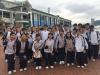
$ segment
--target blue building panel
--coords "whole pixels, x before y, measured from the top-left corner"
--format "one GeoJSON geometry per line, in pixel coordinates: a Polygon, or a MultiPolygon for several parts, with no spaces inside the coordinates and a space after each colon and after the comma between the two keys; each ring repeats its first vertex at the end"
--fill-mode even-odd
{"type": "Polygon", "coordinates": [[[33,21],[33,25],[36,26],[38,26],[38,21],[33,21]]]}

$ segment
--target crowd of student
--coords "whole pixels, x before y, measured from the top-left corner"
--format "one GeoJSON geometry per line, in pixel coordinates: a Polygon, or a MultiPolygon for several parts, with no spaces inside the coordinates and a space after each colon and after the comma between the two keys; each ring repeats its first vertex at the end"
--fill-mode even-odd
{"type": "Polygon", "coordinates": [[[7,62],[8,66],[8,74],[13,74],[11,73],[16,72],[15,64],[16,60],[19,60],[19,70],[22,71],[27,70],[27,65],[32,61],[35,66],[35,69],[42,69],[43,66],[42,65],[43,59],[44,61],[45,67],[46,69],[53,68],[54,68],[54,64],[65,64],[69,67],[71,65],[75,65],[78,67],[83,68],[87,66],[89,60],[96,61],[96,60],[98,57],[99,48],[100,42],[100,33],[94,30],[94,26],[93,25],[85,24],[86,25],[78,24],[74,24],[73,26],[73,30],[66,26],[53,26],[52,28],[48,28],[45,26],[41,29],[33,27],[25,29],[22,29],[19,27],[10,28],[8,27],[6,32],[3,35],[3,41],[5,57],[5,61],[7,62]]]}

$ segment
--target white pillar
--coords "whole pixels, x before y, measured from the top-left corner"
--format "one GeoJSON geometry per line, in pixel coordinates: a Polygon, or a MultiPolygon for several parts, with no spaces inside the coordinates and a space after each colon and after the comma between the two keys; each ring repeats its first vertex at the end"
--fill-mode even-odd
{"type": "Polygon", "coordinates": [[[11,12],[11,14],[12,26],[14,26],[14,21],[13,12],[11,12]]]}
{"type": "MultiPolygon", "coordinates": [[[[23,21],[23,14],[21,14],[21,21],[23,21]]],[[[21,10],[22,13],[23,9],[22,6],[20,10],[21,10]]],[[[22,29],[24,27],[22,22],[22,29]]]]}
{"type": "Polygon", "coordinates": [[[2,19],[3,17],[3,10],[2,12],[2,19]]]}
{"type": "Polygon", "coordinates": [[[30,17],[31,27],[33,27],[33,21],[32,12],[28,12],[30,13],[30,17]]]}

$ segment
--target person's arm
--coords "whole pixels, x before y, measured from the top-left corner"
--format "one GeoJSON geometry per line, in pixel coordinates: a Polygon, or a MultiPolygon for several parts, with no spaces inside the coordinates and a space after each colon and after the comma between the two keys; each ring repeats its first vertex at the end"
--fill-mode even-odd
{"type": "Polygon", "coordinates": [[[34,44],[33,42],[32,48],[33,54],[35,51],[34,44]]]}
{"type": "Polygon", "coordinates": [[[57,36],[55,43],[55,49],[57,50],[59,39],[58,41],[58,37],[57,36]]]}
{"type": "Polygon", "coordinates": [[[54,39],[52,42],[51,49],[51,53],[53,53],[54,43],[54,39]]]}
{"type": "Polygon", "coordinates": [[[84,39],[86,49],[88,49],[88,44],[85,38],[84,39]]]}
{"type": "Polygon", "coordinates": [[[41,44],[40,49],[42,49],[44,45],[43,41],[41,39],[41,44]]]}

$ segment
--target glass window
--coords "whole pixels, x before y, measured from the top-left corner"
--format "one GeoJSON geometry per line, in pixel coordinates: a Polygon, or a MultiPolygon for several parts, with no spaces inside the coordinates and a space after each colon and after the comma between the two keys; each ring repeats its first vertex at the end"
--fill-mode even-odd
{"type": "Polygon", "coordinates": [[[2,11],[0,11],[0,17],[2,17],[2,11]]]}
{"type": "Polygon", "coordinates": [[[3,17],[8,18],[10,18],[10,12],[3,12],[3,17]]]}

